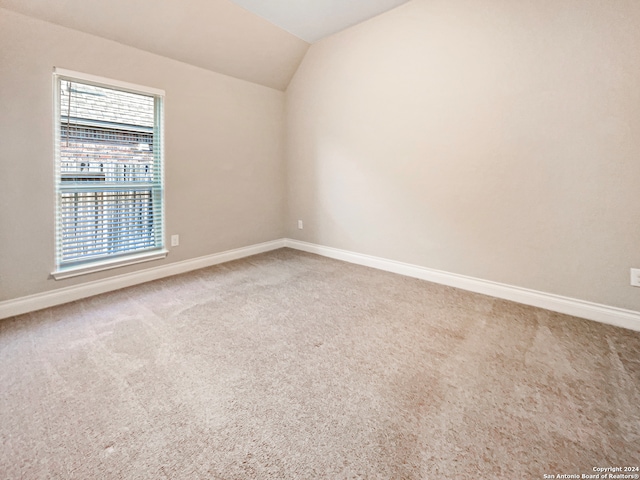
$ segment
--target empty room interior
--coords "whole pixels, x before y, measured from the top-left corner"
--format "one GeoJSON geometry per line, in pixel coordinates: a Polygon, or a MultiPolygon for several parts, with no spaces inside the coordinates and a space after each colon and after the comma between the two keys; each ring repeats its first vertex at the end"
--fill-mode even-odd
{"type": "Polygon", "coordinates": [[[281,0],[110,0],[0,0],[0,479],[453,479],[640,478],[640,3],[636,0],[281,0]]]}

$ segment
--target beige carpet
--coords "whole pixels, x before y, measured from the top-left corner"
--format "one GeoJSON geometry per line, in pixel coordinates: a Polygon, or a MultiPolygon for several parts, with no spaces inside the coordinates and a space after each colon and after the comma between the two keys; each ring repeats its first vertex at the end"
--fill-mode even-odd
{"type": "Polygon", "coordinates": [[[640,334],[620,329],[299,252],[285,249],[18,317],[0,322],[0,479],[356,479],[542,479],[544,474],[588,474],[595,467],[640,465],[640,334]]]}

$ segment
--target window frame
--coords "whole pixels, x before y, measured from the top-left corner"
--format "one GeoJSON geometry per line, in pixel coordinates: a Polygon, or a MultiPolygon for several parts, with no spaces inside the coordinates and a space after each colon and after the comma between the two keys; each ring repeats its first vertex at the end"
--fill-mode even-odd
{"type": "Polygon", "coordinates": [[[164,116],[165,94],[164,90],[55,67],[53,72],[54,124],[54,159],[55,207],[54,213],[55,227],[55,267],[51,275],[56,280],[77,276],[164,258],[169,254],[165,247],[164,171],[164,116]],[[154,189],[159,190],[159,198],[156,203],[160,208],[159,225],[154,225],[160,232],[156,235],[160,242],[150,249],[115,255],[112,259],[108,257],[75,261],[72,265],[66,265],[62,262],[61,245],[62,232],[61,219],[61,198],[63,189],[61,187],[61,105],[60,86],[62,80],[75,82],[137,94],[154,97],[154,136],[157,135],[158,152],[153,153],[159,157],[155,161],[159,170],[159,181],[154,183],[154,189]]]}

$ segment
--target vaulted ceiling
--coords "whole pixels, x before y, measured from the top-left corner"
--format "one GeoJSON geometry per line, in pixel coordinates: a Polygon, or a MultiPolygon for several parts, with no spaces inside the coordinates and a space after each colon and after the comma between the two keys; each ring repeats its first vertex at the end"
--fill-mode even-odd
{"type": "Polygon", "coordinates": [[[207,69],[284,91],[308,49],[310,43],[298,37],[313,41],[389,9],[408,0],[282,0],[278,1],[250,0],[220,0],[0,0],[0,7],[108,39],[207,69]]]}
{"type": "Polygon", "coordinates": [[[270,0],[230,0],[235,3],[263,17],[300,38],[311,43],[391,9],[409,1],[406,0],[270,0]]]}
{"type": "Polygon", "coordinates": [[[0,6],[17,12],[108,39],[211,70],[281,90],[285,89],[308,48],[309,44],[260,17],[227,0],[0,0],[0,6]]]}

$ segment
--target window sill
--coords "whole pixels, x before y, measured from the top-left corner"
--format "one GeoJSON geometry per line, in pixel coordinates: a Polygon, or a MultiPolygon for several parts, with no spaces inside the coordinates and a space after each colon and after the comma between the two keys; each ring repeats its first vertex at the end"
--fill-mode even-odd
{"type": "Polygon", "coordinates": [[[163,250],[137,254],[117,259],[99,261],[86,265],[63,268],[50,273],[55,280],[59,280],[73,277],[102,271],[129,265],[165,258],[169,252],[164,248],[163,250]]]}

